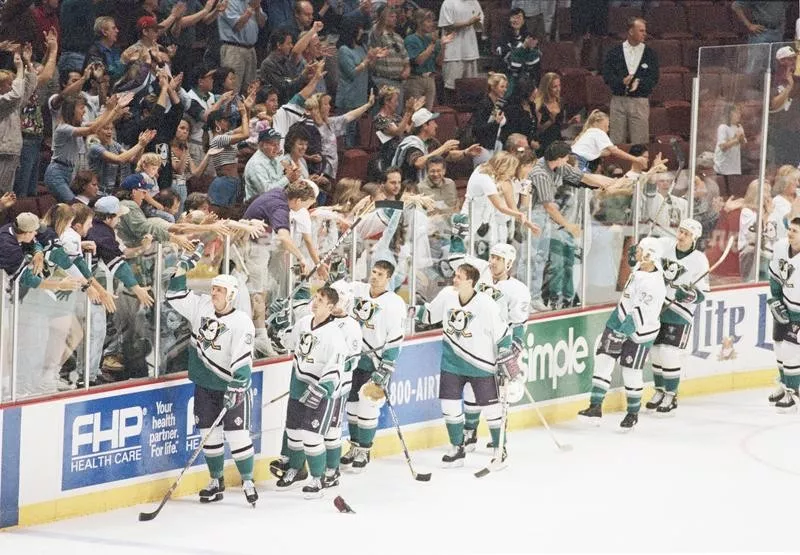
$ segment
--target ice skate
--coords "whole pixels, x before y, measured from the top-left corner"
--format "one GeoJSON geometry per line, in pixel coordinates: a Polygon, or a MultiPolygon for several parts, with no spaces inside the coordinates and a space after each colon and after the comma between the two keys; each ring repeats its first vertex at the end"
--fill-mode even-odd
{"type": "Polygon", "coordinates": [[[312,477],[312,478],[308,484],[302,488],[303,493],[305,499],[315,499],[323,497],[323,489],[324,487],[320,478],[316,477],[312,477]]]}
{"type": "Polygon", "coordinates": [[[602,406],[599,404],[589,404],[591,405],[587,408],[578,412],[578,415],[583,421],[595,426],[599,426],[601,421],[602,415],[602,406]]]}
{"type": "Polygon", "coordinates": [[[356,452],[355,457],[352,463],[351,470],[356,473],[362,472],[370,461],[370,448],[358,447],[356,452]]]}
{"type": "Polygon", "coordinates": [[[464,429],[464,448],[466,452],[474,452],[477,446],[477,430],[469,429],[464,429]]]}
{"type": "Polygon", "coordinates": [[[645,405],[646,410],[656,410],[661,404],[665,396],[665,391],[661,389],[656,389],[653,395],[649,401],[645,405]]]}
{"type": "Polygon", "coordinates": [[[462,445],[455,446],[451,445],[447,453],[442,458],[443,467],[449,468],[463,467],[466,453],[464,446],[462,445]]]}
{"type": "Polygon", "coordinates": [[[660,405],[657,407],[656,412],[659,414],[667,414],[677,409],[677,395],[673,392],[666,392],[660,405]]]}
{"type": "Polygon", "coordinates": [[[207,486],[199,492],[200,502],[203,503],[209,503],[219,501],[223,499],[223,493],[225,489],[224,477],[212,478],[207,486]]]}
{"type": "Polygon", "coordinates": [[[245,480],[243,483],[243,489],[247,502],[251,504],[254,509],[258,498],[258,494],[255,487],[253,480],[245,480]]]}
{"type": "Polygon", "coordinates": [[[627,413],[626,415],[620,424],[620,428],[621,428],[623,432],[628,432],[632,430],[638,422],[638,413],[627,413]]]}

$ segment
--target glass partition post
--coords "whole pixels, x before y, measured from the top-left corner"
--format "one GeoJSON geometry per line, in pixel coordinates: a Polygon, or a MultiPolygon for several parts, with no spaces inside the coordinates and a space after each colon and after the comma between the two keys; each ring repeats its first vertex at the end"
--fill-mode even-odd
{"type": "MultiPolygon", "coordinates": [[[[408,305],[413,307],[416,303],[417,281],[417,261],[416,259],[418,251],[417,238],[418,208],[412,204],[411,215],[411,224],[410,228],[411,232],[410,257],[409,292],[409,300],[408,305]]],[[[412,336],[415,332],[415,318],[409,318],[409,323],[407,333],[412,336]]]]}
{"type": "MultiPolygon", "coordinates": [[[[83,372],[84,380],[84,389],[88,389],[90,384],[91,350],[92,326],[92,303],[87,294],[86,299],[84,333],[83,357],[84,365],[83,372]]],[[[87,252],[84,257],[88,268],[92,268],[92,254],[87,252]]],[[[103,312],[103,317],[105,317],[105,308],[103,312]]]]}
{"type": "Polygon", "coordinates": [[[582,209],[580,216],[582,223],[581,228],[583,232],[580,239],[581,243],[581,270],[580,295],[580,306],[584,306],[586,303],[588,268],[586,262],[586,256],[589,246],[589,236],[588,234],[591,210],[590,205],[590,195],[587,189],[583,188],[580,192],[583,198],[582,209]]]}
{"type": "Polygon", "coordinates": [[[357,247],[358,228],[361,223],[360,221],[352,230],[350,240],[349,258],[350,258],[349,264],[350,272],[350,280],[355,280],[356,278],[357,247]]]}
{"type": "Polygon", "coordinates": [[[688,214],[693,216],[694,212],[695,195],[691,194],[694,190],[693,177],[696,175],[697,145],[698,120],[700,108],[700,88],[699,77],[692,78],[692,90],[691,109],[689,154],[688,175],[689,182],[688,187],[690,194],[688,194],[688,214]]]}
{"type": "Polygon", "coordinates": [[[232,244],[230,235],[226,235],[224,242],[223,257],[224,261],[222,274],[229,274],[231,266],[230,267],[232,244]]]}
{"type": "Polygon", "coordinates": [[[7,298],[8,290],[8,280],[5,271],[0,270],[0,404],[6,399],[5,384],[7,380],[7,372],[6,356],[7,354],[6,343],[8,339],[8,334],[10,319],[7,311],[9,307],[7,298]]]}
{"type": "MultiPolygon", "coordinates": [[[[162,244],[158,242],[157,247],[154,273],[153,288],[154,304],[153,308],[154,314],[154,332],[153,355],[154,377],[158,378],[160,373],[161,325],[161,312],[164,303],[163,298],[162,284],[163,268],[163,259],[164,253],[162,244]]],[[[225,246],[228,247],[228,241],[225,246]]]]}
{"type": "Polygon", "coordinates": [[[468,201],[469,240],[469,244],[467,249],[467,253],[472,257],[476,256],[475,255],[474,248],[474,236],[478,227],[474,225],[474,221],[473,198],[468,201]]]}
{"type": "MultiPolygon", "coordinates": [[[[294,292],[297,285],[297,278],[292,263],[292,255],[288,252],[284,253],[286,266],[288,269],[288,278],[287,283],[289,299],[289,304],[288,319],[290,328],[295,324],[294,303],[294,292]]],[[[310,288],[310,281],[313,276],[308,276],[308,282],[310,288]]]]}
{"type": "MultiPolygon", "coordinates": [[[[525,278],[524,282],[528,288],[530,286],[532,275],[532,260],[533,256],[532,239],[532,231],[526,227],[526,241],[525,248],[526,252],[525,261],[525,278]]],[[[532,207],[533,203],[529,201],[527,211],[527,217],[528,221],[532,221],[532,207]]]]}
{"type": "Polygon", "coordinates": [[[13,282],[11,298],[12,306],[12,311],[11,328],[12,332],[11,351],[11,402],[17,401],[17,392],[18,378],[17,374],[18,366],[19,321],[19,307],[20,303],[19,288],[19,282],[16,278],[13,282]]]}
{"type": "MultiPolygon", "coordinates": [[[[767,188],[766,175],[767,156],[768,140],[762,139],[760,147],[759,186],[759,206],[763,206],[765,197],[770,192],[767,188]]],[[[764,76],[763,115],[761,129],[762,138],[767,137],[769,132],[769,124],[771,80],[771,71],[765,71],[764,76]]],[[[761,274],[762,256],[758,255],[755,260],[755,281],[759,281],[761,274]]],[[[764,225],[762,221],[764,214],[764,209],[758,209],[757,216],[756,229],[763,229],[764,225]]],[[[762,245],[763,233],[756,233],[756,253],[762,253],[762,245]]]]}

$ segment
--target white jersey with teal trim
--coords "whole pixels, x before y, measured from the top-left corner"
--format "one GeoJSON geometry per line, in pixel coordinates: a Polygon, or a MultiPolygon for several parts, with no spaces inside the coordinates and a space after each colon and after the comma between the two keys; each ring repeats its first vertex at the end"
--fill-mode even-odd
{"type": "Polygon", "coordinates": [[[384,347],[370,357],[381,360],[394,361],[397,357],[405,335],[407,308],[405,301],[397,294],[388,290],[375,297],[370,296],[370,284],[362,282],[353,282],[349,284],[353,297],[353,306],[351,314],[361,325],[363,350],[367,350],[384,347]]]}
{"type": "Polygon", "coordinates": [[[339,326],[338,318],[330,317],[316,327],[313,326],[313,315],[308,315],[295,324],[291,333],[290,344],[294,345],[294,374],[296,379],[305,384],[332,384],[326,388],[334,393],[342,381],[343,367],[344,361],[347,355],[347,344],[339,326]]]}
{"type": "Polygon", "coordinates": [[[468,302],[462,305],[456,289],[451,286],[442,290],[431,302],[425,305],[425,310],[420,319],[423,323],[432,324],[441,322],[445,339],[442,361],[442,369],[459,375],[480,376],[494,374],[499,343],[508,337],[508,325],[501,315],[500,308],[488,295],[476,291],[468,302]]]}
{"type": "Polygon", "coordinates": [[[203,366],[190,365],[190,379],[204,387],[216,390],[225,389],[224,385],[233,381],[248,381],[251,373],[253,340],[255,331],[252,320],[244,311],[236,310],[220,315],[215,311],[210,295],[198,294],[188,289],[167,291],[166,300],[170,306],[188,320],[192,331],[192,342],[198,362],[203,366]]]}
{"type": "Polygon", "coordinates": [[[662,273],[658,270],[650,272],[635,270],[629,277],[620,300],[616,308],[618,318],[621,323],[630,315],[633,319],[636,330],[630,338],[633,342],[640,343],[655,341],[660,329],[660,315],[666,294],[666,288],[662,273]]]}
{"type": "Polygon", "coordinates": [[[348,315],[336,317],[335,321],[341,332],[345,342],[347,359],[344,364],[342,378],[340,384],[335,393],[334,397],[346,397],[351,388],[352,376],[352,370],[356,367],[358,360],[357,355],[361,352],[362,346],[362,332],[360,324],[351,316],[348,315]]]}
{"type": "MultiPolygon", "coordinates": [[[[666,299],[673,300],[677,286],[692,284],[705,273],[709,271],[709,263],[704,253],[694,250],[689,254],[679,259],[677,255],[677,247],[675,238],[659,238],[660,246],[661,246],[663,275],[666,286],[666,299]]],[[[692,322],[697,304],[689,302],[672,302],[667,309],[688,323],[692,322]]],[[[709,294],[710,288],[708,274],[694,286],[705,295],[709,294]]]]}
{"type": "Polygon", "coordinates": [[[511,326],[523,324],[527,321],[530,313],[531,294],[529,289],[520,281],[515,278],[510,278],[495,282],[488,268],[481,273],[476,289],[490,296],[500,307],[501,315],[511,326]]]}
{"type": "Polygon", "coordinates": [[[769,265],[770,278],[779,284],[781,291],[781,298],[789,311],[792,321],[800,321],[800,271],[800,253],[791,254],[787,237],[774,243],[773,257],[769,265]]]}

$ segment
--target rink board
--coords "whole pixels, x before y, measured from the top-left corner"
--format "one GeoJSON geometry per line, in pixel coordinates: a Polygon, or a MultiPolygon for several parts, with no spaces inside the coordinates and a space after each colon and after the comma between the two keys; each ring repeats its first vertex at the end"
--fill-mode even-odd
{"type": "MultiPolygon", "coordinates": [[[[160,499],[200,441],[192,419],[193,387],[185,378],[0,409],[0,527],[28,525],[160,499]]],[[[770,319],[766,303],[769,291],[764,285],[714,292],[697,310],[680,395],[709,393],[768,384],[774,377],[770,319]]],[[[573,418],[576,411],[584,406],[591,383],[593,353],[611,309],[607,307],[531,321],[526,330],[524,359],[529,366],[528,388],[547,418],[553,422],[573,418]]],[[[396,376],[390,387],[391,401],[403,426],[404,436],[412,450],[446,443],[438,399],[439,374],[438,363],[442,347],[439,333],[407,341],[398,360],[396,376]]],[[[261,404],[287,391],[291,362],[286,359],[257,366],[253,382],[256,391],[252,431],[257,458],[256,481],[269,479],[265,463],[279,451],[286,404],[285,398],[262,408],[261,404]]],[[[382,411],[374,451],[376,457],[396,453],[400,447],[386,409],[382,411]]],[[[207,475],[201,455],[182,481],[175,495],[191,494],[205,485],[207,475]]],[[[514,407],[508,423],[511,429],[537,425],[537,418],[526,400],[514,407]]],[[[620,392],[610,394],[604,409],[622,410],[624,399],[620,392]]],[[[225,476],[233,485],[239,481],[229,456],[225,476]]]]}

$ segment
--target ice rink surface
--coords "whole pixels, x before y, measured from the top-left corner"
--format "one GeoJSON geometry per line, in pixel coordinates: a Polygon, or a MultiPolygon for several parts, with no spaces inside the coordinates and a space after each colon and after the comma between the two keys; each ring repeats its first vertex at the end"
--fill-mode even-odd
{"type": "Polygon", "coordinates": [[[247,505],[239,486],[226,489],[224,502],[201,506],[194,496],[171,500],[154,522],[138,523],[138,511],[154,509],[155,503],[41,526],[0,533],[0,554],[221,555],[291,553],[405,553],[642,552],[760,552],[797,550],[797,493],[800,479],[800,414],[779,415],[765,401],[770,390],[762,389],[684,399],[672,418],[643,413],[636,429],[627,435],[617,432],[622,413],[607,414],[600,428],[587,427],[577,420],[553,427],[560,441],[574,446],[572,452],[559,452],[543,428],[509,434],[509,467],[478,480],[472,474],[487,464],[491,455],[484,436],[462,469],[443,469],[438,466],[444,448],[411,453],[418,471],[433,471],[430,483],[414,482],[402,456],[373,461],[362,475],[344,474],[341,486],[317,500],[304,500],[300,491],[274,492],[274,482],[259,484],[260,500],[255,510],[247,505]],[[343,496],[357,514],[339,514],[332,503],[336,494],[343,496]]]}

